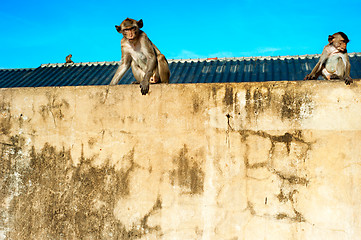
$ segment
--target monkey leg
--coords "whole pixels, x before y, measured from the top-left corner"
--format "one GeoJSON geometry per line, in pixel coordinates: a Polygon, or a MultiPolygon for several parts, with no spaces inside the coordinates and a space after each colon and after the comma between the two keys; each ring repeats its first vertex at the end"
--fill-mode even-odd
{"type": "Polygon", "coordinates": [[[345,81],[346,86],[347,85],[350,85],[353,81],[351,77],[349,75],[349,71],[346,70],[348,70],[346,64],[342,59],[341,56],[338,60],[336,67],[336,74],[339,78],[341,80],[345,81]]]}
{"type": "Polygon", "coordinates": [[[338,57],[338,58],[329,64],[329,63],[325,66],[329,68],[333,67],[334,73],[332,73],[329,77],[330,80],[334,79],[338,79],[345,82],[346,85],[350,85],[353,82],[351,77],[349,76],[349,72],[347,71],[347,67],[345,62],[343,61],[342,57],[338,57]]]}
{"type": "Polygon", "coordinates": [[[341,79],[342,81],[342,77],[339,76],[335,74],[331,74],[333,75],[329,75],[328,80],[341,79]]]}
{"type": "Polygon", "coordinates": [[[163,83],[169,83],[170,73],[169,66],[167,61],[164,55],[163,54],[159,54],[157,57],[158,65],[158,70],[160,78],[160,82],[163,83]]]}
{"type": "Polygon", "coordinates": [[[136,80],[131,83],[133,84],[140,84],[140,83],[144,77],[145,73],[137,64],[132,63],[132,67],[131,65],[133,75],[136,80]]]}

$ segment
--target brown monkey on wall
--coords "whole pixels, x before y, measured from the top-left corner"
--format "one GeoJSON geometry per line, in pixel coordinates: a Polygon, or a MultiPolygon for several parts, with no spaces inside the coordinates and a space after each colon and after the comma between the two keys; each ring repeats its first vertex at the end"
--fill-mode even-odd
{"type": "Polygon", "coordinates": [[[66,63],[75,63],[71,60],[72,54],[70,54],[66,57],[65,61],[66,59],[66,63]]]}
{"type": "Polygon", "coordinates": [[[317,79],[321,75],[327,80],[336,79],[340,79],[344,81],[348,85],[353,82],[350,76],[350,71],[351,67],[349,59],[347,53],[346,47],[349,40],[346,34],[342,32],[338,32],[332,35],[329,35],[328,39],[329,43],[325,46],[318,62],[310,74],[306,75],[305,80],[310,80],[317,79]]]}
{"type": "Polygon", "coordinates": [[[168,63],[165,57],[140,28],[144,27],[142,19],[138,21],[133,19],[127,18],[119,26],[115,26],[117,31],[123,35],[121,42],[121,50],[122,54],[120,66],[119,66],[110,83],[110,85],[116,85],[131,66],[132,71],[137,83],[140,83],[141,92],[143,96],[149,92],[149,83],[169,83],[170,73],[168,63]]]}

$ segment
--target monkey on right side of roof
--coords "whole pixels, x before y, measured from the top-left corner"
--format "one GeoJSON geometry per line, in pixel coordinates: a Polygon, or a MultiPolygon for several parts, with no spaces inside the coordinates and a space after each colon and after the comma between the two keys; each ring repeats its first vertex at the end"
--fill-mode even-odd
{"type": "Polygon", "coordinates": [[[350,75],[350,71],[351,67],[346,47],[349,40],[346,34],[342,32],[338,32],[328,36],[328,42],[330,43],[325,46],[318,62],[310,74],[307,74],[304,80],[315,80],[321,75],[327,80],[336,79],[344,80],[346,85],[350,85],[353,81],[350,75]]]}

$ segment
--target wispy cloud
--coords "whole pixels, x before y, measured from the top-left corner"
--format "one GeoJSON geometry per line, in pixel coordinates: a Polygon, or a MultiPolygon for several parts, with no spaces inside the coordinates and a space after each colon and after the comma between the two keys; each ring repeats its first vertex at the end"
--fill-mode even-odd
{"type": "Polygon", "coordinates": [[[178,59],[190,59],[203,58],[205,57],[191,51],[186,50],[182,50],[180,53],[173,57],[171,58],[178,59]]]}
{"type": "Polygon", "coordinates": [[[212,58],[216,57],[220,58],[227,57],[232,57],[237,56],[233,53],[231,52],[223,52],[211,53],[206,55],[202,55],[188,50],[183,49],[180,53],[175,55],[176,56],[171,58],[178,59],[189,59],[206,58],[212,58]]]}
{"type": "Polygon", "coordinates": [[[169,58],[174,59],[189,59],[208,58],[216,58],[214,57],[222,58],[227,57],[225,58],[236,57],[246,57],[267,56],[272,56],[286,54],[284,53],[290,50],[289,46],[284,48],[275,47],[261,47],[254,49],[250,49],[249,51],[239,52],[220,52],[210,53],[206,55],[202,55],[185,49],[180,52],[179,54],[174,54],[176,55],[169,58]]]}
{"type": "Polygon", "coordinates": [[[262,54],[265,53],[272,53],[283,50],[281,48],[269,47],[262,47],[264,48],[259,48],[258,47],[257,52],[262,54]]]}

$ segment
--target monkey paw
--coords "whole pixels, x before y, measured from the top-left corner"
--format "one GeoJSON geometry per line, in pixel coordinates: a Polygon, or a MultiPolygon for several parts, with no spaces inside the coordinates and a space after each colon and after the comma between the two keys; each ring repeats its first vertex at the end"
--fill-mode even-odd
{"type": "Polygon", "coordinates": [[[313,75],[309,74],[307,74],[304,79],[305,80],[314,80],[317,78],[313,75]]]}
{"type": "Polygon", "coordinates": [[[346,77],[345,80],[345,84],[347,85],[351,85],[349,84],[353,83],[353,80],[349,77],[346,77]]]}
{"type": "Polygon", "coordinates": [[[142,81],[140,84],[141,91],[142,95],[146,95],[149,91],[149,82],[145,81],[142,81]]]}

